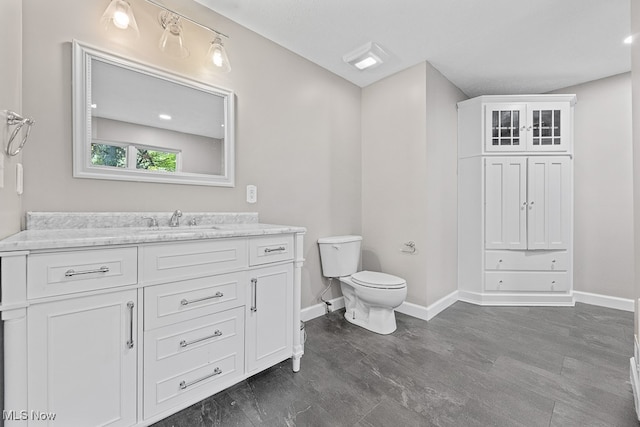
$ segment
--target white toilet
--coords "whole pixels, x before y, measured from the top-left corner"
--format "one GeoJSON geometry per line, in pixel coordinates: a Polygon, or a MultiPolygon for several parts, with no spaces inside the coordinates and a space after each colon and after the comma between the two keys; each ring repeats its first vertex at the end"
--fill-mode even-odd
{"type": "Polygon", "coordinates": [[[385,273],[366,271],[357,272],[361,246],[362,237],[353,235],[322,238],[318,240],[322,266],[323,276],[333,278],[339,278],[346,308],[345,317],[348,321],[371,331],[381,334],[390,334],[396,330],[396,323],[394,309],[401,305],[407,294],[407,285],[404,279],[385,273]]]}

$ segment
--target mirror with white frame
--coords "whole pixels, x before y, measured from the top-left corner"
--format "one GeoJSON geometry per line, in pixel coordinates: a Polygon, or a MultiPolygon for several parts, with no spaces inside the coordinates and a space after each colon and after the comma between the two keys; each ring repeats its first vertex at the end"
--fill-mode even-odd
{"type": "Polygon", "coordinates": [[[73,177],[85,178],[233,187],[234,183],[234,95],[231,91],[215,87],[170,73],[105,52],[74,41],[73,46],[73,118],[74,138],[73,177]]]}

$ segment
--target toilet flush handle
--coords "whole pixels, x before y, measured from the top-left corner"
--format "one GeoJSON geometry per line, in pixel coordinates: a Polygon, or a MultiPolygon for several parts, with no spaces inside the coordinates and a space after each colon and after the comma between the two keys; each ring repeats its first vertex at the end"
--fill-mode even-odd
{"type": "Polygon", "coordinates": [[[341,246],[336,244],[335,244],[331,246],[333,247],[333,248],[337,250],[340,250],[341,246]]]}

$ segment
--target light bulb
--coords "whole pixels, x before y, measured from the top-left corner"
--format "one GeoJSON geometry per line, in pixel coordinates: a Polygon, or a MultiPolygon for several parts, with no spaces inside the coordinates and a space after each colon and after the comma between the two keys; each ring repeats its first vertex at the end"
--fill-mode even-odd
{"type": "Polygon", "coordinates": [[[118,10],[114,13],[113,18],[113,25],[120,29],[127,29],[129,25],[130,20],[128,15],[125,11],[119,10],[118,10]]]}
{"type": "Polygon", "coordinates": [[[207,55],[208,61],[215,66],[218,71],[229,72],[231,68],[225,49],[219,36],[217,36],[213,42],[212,42],[207,55]]]}
{"type": "Polygon", "coordinates": [[[139,32],[133,11],[128,1],[126,0],[112,0],[100,19],[107,30],[113,26],[119,30],[130,30],[138,36],[139,32]]]}
{"type": "Polygon", "coordinates": [[[212,60],[215,66],[220,67],[223,65],[223,58],[221,53],[219,49],[215,49],[212,56],[212,60]]]}

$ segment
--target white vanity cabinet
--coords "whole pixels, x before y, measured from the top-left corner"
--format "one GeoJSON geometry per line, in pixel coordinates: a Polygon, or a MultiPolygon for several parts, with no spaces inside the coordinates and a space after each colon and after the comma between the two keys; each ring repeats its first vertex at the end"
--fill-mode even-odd
{"type": "Polygon", "coordinates": [[[286,232],[254,235],[241,228],[237,235],[223,230],[224,238],[203,238],[170,242],[156,241],[131,244],[131,237],[123,236],[126,245],[27,250],[0,253],[1,304],[5,333],[5,409],[14,414],[4,425],[95,426],[144,426],[152,424],[281,361],[292,358],[294,372],[299,370],[303,351],[298,324],[300,320],[300,293],[303,229],[286,232]],[[55,419],[44,422],[38,419],[44,413],[55,413],[55,419]],[[21,419],[26,409],[28,420],[21,419]]]}
{"type": "Polygon", "coordinates": [[[49,425],[84,427],[102,425],[117,426],[130,426],[136,424],[137,347],[137,295],[135,289],[118,292],[95,295],[33,305],[28,308],[28,355],[29,407],[39,412],[56,413],[56,420],[49,425]]]}
{"type": "Polygon", "coordinates": [[[572,205],[572,121],[575,95],[530,95],[526,96],[484,96],[460,102],[458,108],[458,284],[460,299],[481,304],[550,304],[555,305],[572,304],[572,205]]]}
{"type": "Polygon", "coordinates": [[[292,311],[285,308],[291,305],[293,298],[293,268],[290,262],[293,258],[293,236],[276,236],[258,239],[252,239],[250,243],[250,288],[248,293],[250,300],[246,308],[247,329],[246,346],[246,368],[248,373],[253,374],[286,359],[292,346],[292,335],[282,332],[294,329],[292,311]]]}

